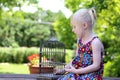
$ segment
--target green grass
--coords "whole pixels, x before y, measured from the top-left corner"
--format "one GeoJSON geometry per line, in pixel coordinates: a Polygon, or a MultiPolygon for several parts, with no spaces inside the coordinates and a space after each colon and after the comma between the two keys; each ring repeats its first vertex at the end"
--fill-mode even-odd
{"type": "Polygon", "coordinates": [[[29,69],[27,65],[28,64],[19,64],[5,63],[0,63],[0,74],[29,74],[29,69]]]}
{"type": "MultiPolygon", "coordinates": [[[[6,63],[0,63],[0,74],[31,74],[29,73],[29,69],[27,65],[28,64],[20,64],[6,63]]],[[[73,56],[73,50],[66,50],[66,63],[70,62],[73,56]]]]}

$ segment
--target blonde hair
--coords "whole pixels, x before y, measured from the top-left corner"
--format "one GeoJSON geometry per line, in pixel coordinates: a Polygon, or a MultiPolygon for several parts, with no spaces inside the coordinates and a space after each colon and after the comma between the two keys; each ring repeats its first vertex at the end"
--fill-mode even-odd
{"type": "Polygon", "coordinates": [[[80,9],[74,13],[73,17],[80,22],[87,22],[87,23],[91,28],[93,26],[96,20],[96,12],[94,8],[91,8],[87,9],[80,9]]]}
{"type": "Polygon", "coordinates": [[[90,8],[88,11],[88,12],[90,16],[92,21],[92,26],[94,24],[97,17],[96,16],[96,12],[94,8],[90,8]]]}

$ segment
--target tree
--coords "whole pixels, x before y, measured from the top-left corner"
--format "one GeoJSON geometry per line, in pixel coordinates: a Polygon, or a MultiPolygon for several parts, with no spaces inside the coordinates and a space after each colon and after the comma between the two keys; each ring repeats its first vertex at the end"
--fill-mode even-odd
{"type": "Polygon", "coordinates": [[[36,1],[38,0],[28,0],[30,1],[24,0],[13,0],[10,2],[5,0],[5,1],[0,2],[1,6],[1,10],[4,7],[10,8],[9,9],[8,11],[4,11],[4,9],[1,13],[1,17],[0,28],[1,28],[0,33],[1,33],[0,35],[1,39],[0,37],[1,43],[0,41],[0,46],[4,46],[6,47],[10,46],[14,47],[21,46],[29,46],[27,47],[35,46],[39,46],[40,42],[40,41],[49,39],[50,37],[50,33],[51,25],[49,24],[44,23],[43,25],[43,22],[48,22],[52,23],[55,19],[56,13],[52,13],[51,11],[45,11],[40,8],[37,9],[39,10],[34,13],[35,14],[31,13],[26,13],[21,10],[21,6],[26,2],[29,3],[26,5],[30,5],[32,4],[37,5],[36,1]],[[13,12],[12,9],[14,7],[19,7],[19,11],[17,11],[13,12]],[[42,23],[40,22],[41,20],[42,22],[42,23]]]}
{"type": "Polygon", "coordinates": [[[64,16],[62,12],[59,12],[59,14],[56,19],[54,25],[53,23],[54,27],[55,31],[56,31],[57,37],[60,41],[64,42],[64,43],[66,46],[66,48],[73,49],[74,42],[76,41],[75,35],[72,33],[72,27],[70,25],[70,19],[67,19],[65,16],[65,14],[64,16]]]}
{"type": "Polygon", "coordinates": [[[1,13],[3,12],[3,8],[6,7],[10,9],[11,11],[13,7],[17,7],[21,8],[22,5],[26,2],[29,4],[27,5],[32,4],[38,3],[38,0],[0,0],[0,19],[1,17],[1,13]]]}
{"type": "Polygon", "coordinates": [[[50,22],[54,21],[55,16],[56,14],[51,13],[53,12],[47,11],[43,11],[42,9],[38,11],[33,14],[34,13],[26,13],[22,11],[15,11],[17,12],[7,11],[7,12],[5,11],[2,15],[4,16],[2,16],[0,28],[1,28],[0,32],[2,33],[0,35],[1,39],[0,37],[1,43],[0,41],[0,46],[10,46],[14,47],[19,46],[27,46],[29,47],[34,46],[38,46],[40,45],[40,41],[46,40],[50,39],[51,36],[50,35],[51,31],[50,33],[51,25],[49,24],[44,23],[46,22],[50,22]],[[44,24],[40,22],[39,21],[40,18],[44,24]],[[51,19],[49,18],[52,17],[51,19]]]}

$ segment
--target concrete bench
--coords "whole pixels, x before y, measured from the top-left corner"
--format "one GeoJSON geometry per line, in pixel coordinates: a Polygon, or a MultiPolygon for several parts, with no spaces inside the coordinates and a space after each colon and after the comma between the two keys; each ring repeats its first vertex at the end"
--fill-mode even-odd
{"type": "MultiPolygon", "coordinates": [[[[0,80],[56,80],[57,77],[59,77],[59,75],[52,75],[54,74],[50,75],[44,74],[46,75],[40,74],[0,74],[0,80]],[[46,78],[46,76],[47,76],[47,77],[46,78]]],[[[119,78],[113,77],[104,77],[103,80],[120,80],[120,76],[119,78]]]]}

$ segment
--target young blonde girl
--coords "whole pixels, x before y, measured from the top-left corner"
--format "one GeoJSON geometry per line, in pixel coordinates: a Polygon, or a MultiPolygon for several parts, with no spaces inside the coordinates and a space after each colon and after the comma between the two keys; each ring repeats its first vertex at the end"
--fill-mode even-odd
{"type": "Polygon", "coordinates": [[[72,17],[71,20],[72,28],[73,28],[72,30],[76,35],[78,39],[77,42],[77,46],[76,55],[72,61],[68,64],[65,67],[65,71],[68,73],[64,75],[57,80],[102,80],[103,70],[103,52],[104,50],[103,45],[100,40],[95,33],[93,33],[92,29],[94,25],[96,18],[96,13],[94,8],[89,8],[91,9],[81,9],[75,12],[72,17]]]}

